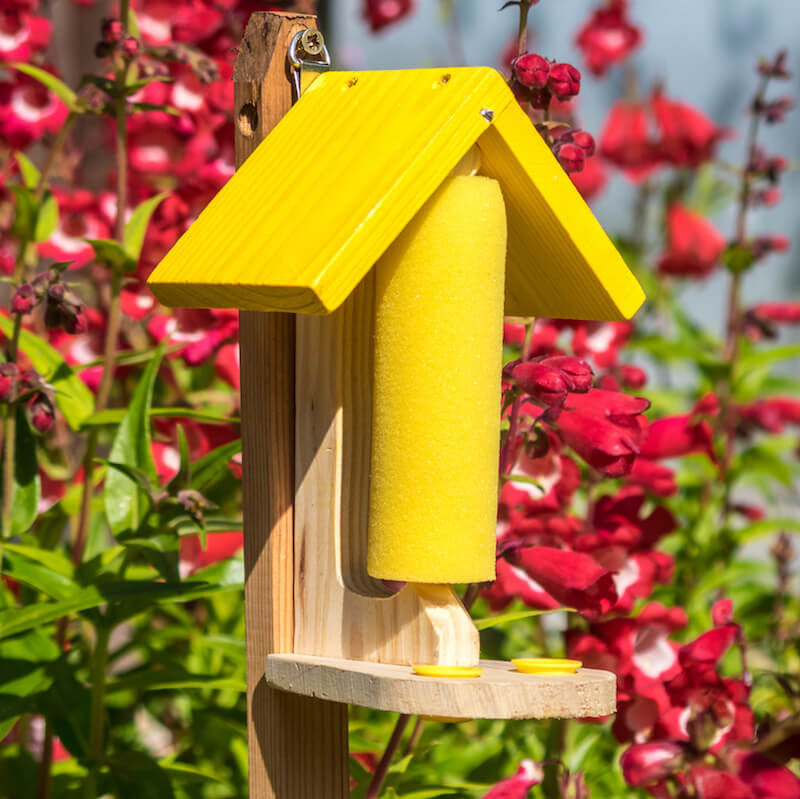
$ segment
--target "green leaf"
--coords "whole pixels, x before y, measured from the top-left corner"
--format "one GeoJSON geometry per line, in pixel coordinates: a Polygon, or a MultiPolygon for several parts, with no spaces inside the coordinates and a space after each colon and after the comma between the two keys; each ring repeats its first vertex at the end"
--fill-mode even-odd
{"type": "Polygon", "coordinates": [[[35,440],[30,428],[24,407],[20,405],[16,408],[15,460],[12,505],[11,530],[12,535],[18,535],[28,531],[36,520],[41,493],[35,440]]]}
{"type": "Polygon", "coordinates": [[[40,68],[26,63],[16,62],[7,64],[6,66],[16,69],[31,77],[44,85],[66,105],[71,112],[80,111],[81,110],[76,93],[54,75],[40,68]]]}
{"type": "Polygon", "coordinates": [[[562,607],[553,609],[521,611],[480,619],[474,621],[475,626],[479,631],[492,628],[497,626],[527,618],[558,612],[576,612],[573,608],[562,607]]]}
{"type": "Polygon", "coordinates": [[[113,757],[107,761],[116,787],[114,794],[119,799],[174,799],[174,794],[168,774],[150,756],[143,753],[129,750],[113,757]]]}
{"type": "Polygon", "coordinates": [[[61,600],[7,609],[0,612],[0,638],[4,638],[33,630],[71,613],[81,612],[105,605],[118,604],[125,618],[137,615],[150,605],[170,601],[187,601],[228,591],[241,589],[241,582],[215,584],[199,580],[179,583],[161,582],[146,580],[129,580],[105,583],[81,589],[61,600]]]}
{"type": "Polygon", "coordinates": [[[11,184],[7,186],[14,196],[16,201],[14,207],[14,217],[11,227],[11,234],[23,242],[28,242],[33,239],[38,211],[38,203],[32,190],[23,186],[11,184]]]}
{"type": "Polygon", "coordinates": [[[755,255],[752,248],[735,244],[730,244],[722,254],[722,260],[727,269],[733,274],[737,274],[745,272],[752,266],[756,259],[755,255]]]}
{"type": "Polygon", "coordinates": [[[120,243],[114,240],[106,239],[85,239],[85,241],[91,245],[95,253],[95,259],[99,262],[107,265],[110,269],[124,272],[133,270],[136,266],[136,262],[132,260],[120,243]]]}
{"type": "Polygon", "coordinates": [[[209,782],[220,783],[223,781],[219,777],[214,774],[204,771],[196,767],[184,763],[167,760],[162,760],[158,762],[162,770],[178,779],[182,779],[193,782],[209,782]]]}
{"type": "Polygon", "coordinates": [[[800,532],[800,520],[787,518],[785,519],[773,519],[758,521],[744,527],[738,530],[734,533],[737,540],[742,542],[749,541],[763,537],[789,531],[794,532],[800,532]]]}
{"type": "Polygon", "coordinates": [[[47,240],[55,230],[58,224],[59,218],[59,210],[57,202],[54,196],[49,192],[47,192],[39,208],[34,230],[33,237],[33,242],[42,242],[47,240]]]}
{"type": "Polygon", "coordinates": [[[226,477],[229,472],[228,465],[233,457],[241,451],[241,440],[237,439],[214,449],[198,460],[192,466],[192,476],[191,487],[205,496],[222,477],[226,477]]]}
{"type": "MultiPolygon", "coordinates": [[[[163,346],[158,349],[142,375],[127,411],[118,429],[111,448],[109,460],[142,471],[150,481],[151,485],[158,485],[158,479],[152,456],[149,414],[156,377],[163,355],[163,346]]],[[[135,480],[115,469],[108,472],[105,484],[105,510],[110,527],[115,535],[126,530],[136,530],[142,522],[149,500],[135,480]]]]}
{"type": "Polygon", "coordinates": [[[742,357],[739,361],[738,368],[739,373],[746,374],[750,369],[759,367],[768,364],[800,357],[800,344],[791,344],[772,348],[772,349],[757,351],[742,357]]]}
{"type": "MultiPolygon", "coordinates": [[[[20,334],[19,345],[34,367],[55,390],[55,402],[72,430],[78,430],[93,408],[94,400],[92,393],[63,359],[60,354],[43,339],[28,331],[22,330],[20,334]]],[[[11,336],[13,329],[13,321],[6,317],[0,317],[0,328],[6,336],[11,336]]]]}
{"type": "Polygon", "coordinates": [[[164,200],[168,193],[164,192],[156,195],[139,204],[133,212],[125,226],[124,237],[124,249],[130,259],[134,260],[134,267],[140,256],[149,222],[158,205],[164,200]]]}
{"type": "Polygon", "coordinates": [[[212,674],[193,674],[180,667],[166,667],[159,666],[152,668],[147,668],[130,675],[127,675],[107,684],[107,693],[112,693],[132,690],[151,691],[203,689],[232,691],[242,693],[246,692],[246,684],[243,679],[227,678],[212,674]]]}
{"type": "MultiPolygon", "coordinates": [[[[156,407],[149,410],[149,418],[180,418],[193,419],[201,422],[213,424],[239,424],[241,420],[237,417],[230,417],[182,407],[156,407]]],[[[120,424],[126,413],[126,409],[108,409],[88,416],[83,424],[84,428],[96,426],[107,426],[120,424]]]]}
{"type": "Polygon", "coordinates": [[[57,600],[65,599],[75,591],[76,587],[71,579],[37,562],[10,550],[6,550],[6,559],[9,565],[4,572],[7,576],[29,586],[35,590],[57,600]]]}
{"type": "Polygon", "coordinates": [[[40,177],[40,171],[28,157],[23,152],[16,152],[14,156],[18,165],[26,187],[30,189],[35,189],[38,184],[40,177]]]}

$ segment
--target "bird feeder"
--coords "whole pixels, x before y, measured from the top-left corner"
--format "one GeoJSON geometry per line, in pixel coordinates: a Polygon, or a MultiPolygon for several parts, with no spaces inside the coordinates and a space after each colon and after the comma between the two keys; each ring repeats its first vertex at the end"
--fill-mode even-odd
{"type": "MultiPolygon", "coordinates": [[[[450,584],[484,582],[494,578],[502,314],[600,320],[629,319],[644,300],[640,286],[498,73],[489,68],[468,68],[357,72],[325,71],[322,43],[308,16],[273,13],[252,16],[236,65],[237,171],[153,272],[149,286],[164,305],[241,309],[242,409],[248,668],[252,756],[278,758],[275,734],[307,742],[331,723],[341,734],[341,718],[308,722],[327,703],[352,703],[384,710],[453,718],[530,718],[604,715],[615,711],[615,678],[608,672],[584,669],[569,674],[525,673],[510,663],[480,661],[478,632],[450,584]],[[289,693],[313,698],[318,704],[281,711],[280,704],[289,693]],[[481,669],[474,679],[455,679],[440,668],[481,669]],[[292,84],[297,102],[286,112],[292,84]]],[[[263,792],[251,796],[346,796],[344,771],[319,755],[338,775],[311,788],[267,762],[263,792]]],[[[317,741],[316,747],[341,749],[341,742],[317,741]]]]}

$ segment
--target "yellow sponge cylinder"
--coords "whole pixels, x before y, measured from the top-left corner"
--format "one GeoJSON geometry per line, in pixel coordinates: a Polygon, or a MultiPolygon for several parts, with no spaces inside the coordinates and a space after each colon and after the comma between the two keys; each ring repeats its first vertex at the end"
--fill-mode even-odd
{"type": "Polygon", "coordinates": [[[494,580],[503,310],[506,245],[505,208],[499,184],[488,177],[450,177],[421,210],[376,265],[376,316],[374,394],[368,569],[372,577],[427,583],[461,583],[494,580]]]}

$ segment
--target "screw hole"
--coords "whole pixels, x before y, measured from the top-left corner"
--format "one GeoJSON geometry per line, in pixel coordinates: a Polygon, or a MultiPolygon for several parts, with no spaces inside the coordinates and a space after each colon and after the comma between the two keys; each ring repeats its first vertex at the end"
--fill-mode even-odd
{"type": "Polygon", "coordinates": [[[442,75],[440,79],[440,85],[445,85],[450,81],[452,77],[450,73],[445,73],[447,74],[442,75]]]}
{"type": "Polygon", "coordinates": [[[358,84],[358,78],[356,77],[351,77],[347,82],[346,87],[348,88],[352,88],[358,84]]]}
{"type": "Polygon", "coordinates": [[[240,109],[238,117],[238,127],[241,134],[246,137],[251,137],[255,132],[258,126],[258,115],[256,107],[253,103],[245,103],[240,109]]]}

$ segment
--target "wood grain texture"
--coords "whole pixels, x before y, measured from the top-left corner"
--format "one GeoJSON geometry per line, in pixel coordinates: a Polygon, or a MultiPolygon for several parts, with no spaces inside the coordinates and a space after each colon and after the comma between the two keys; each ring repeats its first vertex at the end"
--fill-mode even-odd
{"type": "Polygon", "coordinates": [[[293,654],[269,656],[265,667],[266,679],[273,685],[308,696],[321,697],[395,712],[457,718],[499,718],[504,719],[595,717],[615,713],[616,677],[612,672],[580,668],[575,675],[539,675],[519,673],[507,662],[485,660],[480,662],[483,672],[479,678],[459,679],[417,676],[408,667],[293,654]]]}
{"type": "Polygon", "coordinates": [[[336,313],[326,316],[298,316],[297,321],[296,412],[295,623],[294,652],[399,664],[421,663],[472,665],[479,659],[478,634],[467,612],[449,586],[407,586],[391,597],[382,583],[373,580],[366,574],[366,544],[368,520],[371,437],[372,334],[374,323],[374,288],[371,274],[336,313]]]}
{"type": "MultiPolygon", "coordinates": [[[[293,641],[293,560],[295,324],[293,315],[241,312],[240,329],[243,460],[243,495],[249,751],[251,799],[343,799],[348,793],[347,709],[344,705],[298,696],[271,688],[264,682],[264,658],[271,652],[291,652],[293,641]]],[[[235,109],[244,109],[242,123],[236,127],[236,160],[239,167],[289,109],[292,97],[285,66],[287,46],[296,31],[316,26],[313,16],[287,13],[258,13],[251,16],[235,65],[235,109]]],[[[234,228],[248,203],[226,223],[234,228]]]]}
{"type": "Polygon", "coordinates": [[[320,77],[242,169],[214,199],[151,275],[151,287],[162,303],[320,314],[338,308],[442,181],[476,142],[482,151],[483,173],[499,180],[506,201],[509,226],[506,314],[592,319],[628,319],[643,301],[643,292],[593,215],[498,73],[488,67],[374,72],[331,72],[320,77]],[[245,224],[228,224],[245,203],[252,209],[245,224]],[[312,196],[314,213],[308,213],[312,196]]]}

